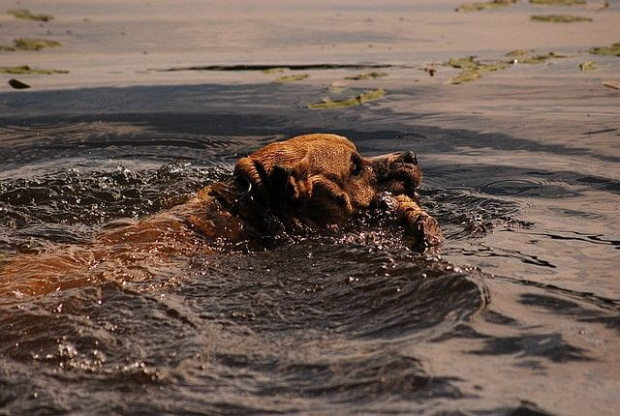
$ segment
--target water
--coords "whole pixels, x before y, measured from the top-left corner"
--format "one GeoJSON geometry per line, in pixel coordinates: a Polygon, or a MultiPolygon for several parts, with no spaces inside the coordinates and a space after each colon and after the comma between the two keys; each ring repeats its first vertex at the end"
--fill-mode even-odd
{"type": "Polygon", "coordinates": [[[529,132],[541,130],[536,120],[519,129],[512,123],[520,117],[518,104],[510,116],[481,119],[412,110],[425,91],[402,88],[398,94],[362,108],[312,113],[302,106],[321,93],[318,86],[204,85],[199,86],[107,88],[0,95],[0,253],[38,252],[60,244],[83,245],[110,220],[142,217],[182,202],[199,188],[228,177],[236,159],[270,141],[312,131],[330,131],[351,137],[362,152],[369,155],[415,149],[426,176],[422,191],[424,206],[437,217],[448,240],[438,253],[412,253],[397,231],[361,220],[341,231],[275,241],[269,249],[252,252],[233,246],[211,256],[174,259],[155,268],[144,265],[154,277],[148,281],[101,281],[33,298],[4,294],[0,299],[0,409],[14,414],[260,414],[265,413],[528,414],[611,414],[618,404],[620,300],[616,277],[620,239],[618,220],[617,127],[611,117],[600,120],[596,129],[584,129],[563,139],[559,120],[547,117],[550,132],[544,141],[529,132]],[[589,138],[576,145],[570,141],[585,134],[589,138]]]}

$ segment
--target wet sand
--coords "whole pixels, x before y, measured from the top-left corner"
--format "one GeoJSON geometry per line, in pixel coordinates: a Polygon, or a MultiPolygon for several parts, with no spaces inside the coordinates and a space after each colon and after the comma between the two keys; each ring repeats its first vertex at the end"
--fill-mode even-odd
{"type": "MultiPolygon", "coordinates": [[[[432,373],[462,378],[462,392],[498,405],[519,399],[536,403],[539,411],[555,414],[614,414],[619,404],[620,374],[617,325],[593,326],[552,313],[554,305],[525,307],[524,287],[530,297],[573,292],[587,295],[617,320],[620,289],[617,282],[620,198],[618,194],[620,150],[619,90],[605,86],[620,82],[620,58],[588,54],[589,49],[619,43],[620,1],[590,2],[585,7],[535,7],[524,1],[505,7],[477,12],[456,12],[460,1],[316,2],[309,4],[269,1],[204,2],[190,1],[177,4],[159,0],[130,3],[113,0],[101,4],[86,1],[28,2],[29,11],[54,15],[52,22],[31,22],[0,14],[0,45],[10,45],[14,38],[33,37],[60,41],[63,46],[35,51],[0,52],[0,66],[27,66],[70,71],[55,75],[0,75],[0,114],[28,123],[29,117],[44,115],[115,114],[149,112],[268,114],[283,122],[283,131],[353,127],[359,132],[397,131],[405,136],[421,131],[431,141],[436,128],[453,137],[455,143],[446,149],[441,142],[422,144],[419,149],[430,187],[474,189],[521,204],[521,220],[535,224],[531,229],[490,233],[480,240],[452,241],[445,249],[444,258],[457,265],[471,263],[494,276],[485,281],[491,292],[490,312],[519,319],[521,326],[515,330],[481,318],[471,324],[477,333],[520,340],[524,350],[536,356],[559,336],[569,352],[588,351],[587,360],[554,357],[548,367],[521,361],[500,346],[482,348],[476,336],[455,338],[440,344],[426,343],[411,345],[411,354],[426,356],[432,373]],[[383,88],[387,96],[355,111],[348,110],[308,110],[306,106],[321,99],[334,84],[339,88],[356,90],[383,88]],[[506,69],[481,74],[481,79],[457,85],[449,83],[461,70],[442,64],[452,58],[475,56],[483,63],[510,62],[506,69]],[[208,66],[264,65],[273,67],[334,64],[340,67],[266,73],[260,70],[200,70],[208,66]],[[584,16],[593,21],[567,24],[532,21],[530,15],[551,13],[584,16]],[[504,56],[515,49],[532,50],[527,56],[552,53],[565,56],[533,65],[504,56]],[[378,70],[389,75],[364,81],[345,80],[349,76],[378,70]],[[309,75],[303,80],[282,85],[273,82],[282,75],[309,75]],[[204,98],[186,86],[217,85],[204,98]],[[17,92],[7,84],[14,77],[33,88],[17,92]],[[582,72],[578,65],[594,60],[600,69],[582,72]],[[55,93],[60,90],[70,103],[54,102],[55,93]],[[490,166],[497,168],[498,181],[486,176],[490,166]],[[478,143],[459,139],[475,132],[478,143]],[[96,87],[108,98],[99,104],[96,87]],[[464,363],[462,351],[476,351],[464,363]],[[567,188],[555,184],[572,177],[567,188]],[[390,65],[380,69],[370,68],[374,64],[390,65]],[[365,65],[369,68],[351,68],[346,65],[365,65]],[[445,168],[455,162],[454,172],[445,168]]],[[[563,316],[585,315],[596,307],[575,298],[576,306],[563,316]]],[[[381,147],[373,142],[371,151],[400,150],[397,138],[381,147]]],[[[8,9],[27,6],[11,0],[4,6],[8,9]]]]}
{"type": "MultiPolygon", "coordinates": [[[[70,74],[31,79],[36,89],[216,82],[234,83],[264,81],[260,74],[164,73],[156,71],[169,68],[207,65],[264,64],[280,66],[314,63],[350,64],[373,63],[404,65],[419,68],[433,63],[439,64],[451,58],[474,55],[484,59],[499,59],[507,52],[518,49],[532,49],[539,53],[553,52],[577,55],[584,60],[593,60],[585,51],[597,46],[607,46],[618,41],[617,24],[620,14],[618,2],[612,0],[609,7],[602,9],[602,2],[593,1],[586,7],[550,7],[532,6],[523,1],[510,6],[481,12],[455,12],[455,8],[465,2],[453,1],[392,1],[379,3],[368,1],[314,2],[310,5],[273,1],[237,1],[225,4],[208,1],[185,1],[172,6],[168,2],[159,0],[130,3],[114,0],[101,4],[85,1],[65,1],[55,4],[44,1],[29,1],[27,5],[12,0],[2,5],[8,10],[26,6],[35,14],[44,13],[54,17],[50,22],[37,22],[17,19],[0,11],[0,44],[9,45],[16,37],[44,38],[61,42],[62,46],[33,52],[2,52],[2,67],[23,65],[68,70],[70,74]],[[531,21],[530,15],[552,13],[572,14],[591,18],[592,22],[566,24],[531,21]]],[[[403,82],[419,82],[440,86],[450,71],[439,68],[438,78],[429,79],[414,71],[403,73],[403,82]]],[[[589,79],[603,77],[609,69],[587,74],[589,79]]]]}

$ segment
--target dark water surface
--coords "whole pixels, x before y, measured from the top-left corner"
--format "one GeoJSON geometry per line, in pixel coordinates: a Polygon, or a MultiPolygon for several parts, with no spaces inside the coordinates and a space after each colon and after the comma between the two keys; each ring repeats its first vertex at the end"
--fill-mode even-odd
{"type": "Polygon", "coordinates": [[[416,150],[425,175],[423,203],[437,217],[448,240],[439,253],[412,253],[399,236],[363,221],[339,232],[276,242],[271,250],[249,253],[234,249],[203,258],[180,258],[153,272],[157,278],[147,282],[116,282],[71,289],[36,298],[7,295],[0,298],[0,414],[238,414],[291,413],[494,414],[527,415],[566,414],[614,414],[619,405],[620,377],[620,293],[617,283],[620,199],[618,125],[607,121],[562,139],[562,129],[551,126],[549,136],[531,120],[538,135],[489,121],[483,133],[455,117],[442,123],[441,115],[414,111],[423,90],[406,90],[365,107],[315,113],[303,107],[321,93],[313,86],[249,85],[212,85],[52,91],[0,96],[0,256],[43,250],[59,243],[78,244],[88,241],[108,220],[141,216],[178,204],[199,188],[228,176],[236,159],[269,142],[302,133],[326,131],[347,135],[368,155],[407,150],[416,150]],[[445,127],[462,122],[462,128],[445,127]]]}

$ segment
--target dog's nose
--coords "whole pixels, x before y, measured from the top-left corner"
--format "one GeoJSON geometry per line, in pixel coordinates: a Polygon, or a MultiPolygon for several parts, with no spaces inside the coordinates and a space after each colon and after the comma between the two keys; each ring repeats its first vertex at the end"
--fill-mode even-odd
{"type": "Polygon", "coordinates": [[[402,153],[398,156],[397,161],[404,163],[412,164],[417,165],[418,163],[416,154],[410,151],[407,151],[402,153]]]}

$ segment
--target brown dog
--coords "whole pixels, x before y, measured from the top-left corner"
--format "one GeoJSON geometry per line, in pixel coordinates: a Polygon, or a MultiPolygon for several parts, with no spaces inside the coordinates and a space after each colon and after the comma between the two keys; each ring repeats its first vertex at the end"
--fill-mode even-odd
{"type": "Polygon", "coordinates": [[[221,246],[218,241],[234,242],[258,241],[268,235],[338,227],[344,224],[357,214],[374,208],[393,209],[417,246],[431,246],[439,244],[442,238],[438,223],[419,206],[415,191],[422,179],[415,155],[409,152],[372,158],[362,157],[351,142],[344,137],[330,134],[310,134],[296,137],[286,141],[273,143],[238,161],[235,167],[233,179],[204,188],[192,199],[186,203],[138,221],[110,224],[89,246],[68,246],[41,254],[17,256],[0,268],[0,294],[38,294],[66,288],[111,280],[124,281],[146,280],[153,275],[152,269],[162,267],[176,257],[207,254],[221,246]]]}

